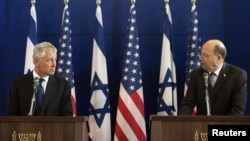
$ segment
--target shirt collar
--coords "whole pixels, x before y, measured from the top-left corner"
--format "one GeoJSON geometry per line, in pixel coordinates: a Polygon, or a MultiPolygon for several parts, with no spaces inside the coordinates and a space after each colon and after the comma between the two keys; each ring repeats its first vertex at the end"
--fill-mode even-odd
{"type": "Polygon", "coordinates": [[[48,82],[49,76],[41,77],[34,71],[33,72],[33,78],[39,77],[37,78],[42,78],[46,81],[44,82],[48,82]]]}
{"type": "MultiPolygon", "coordinates": [[[[217,74],[215,75],[218,76],[223,65],[223,62],[220,67],[215,71],[213,73],[217,74]]],[[[211,73],[210,71],[209,75],[211,73]]]]}

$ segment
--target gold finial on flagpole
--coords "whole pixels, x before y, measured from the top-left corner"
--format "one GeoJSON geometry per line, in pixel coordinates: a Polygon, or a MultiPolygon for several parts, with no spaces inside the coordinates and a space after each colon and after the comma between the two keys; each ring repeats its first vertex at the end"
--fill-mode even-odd
{"type": "Polygon", "coordinates": [[[164,0],[165,4],[168,4],[169,2],[169,0],[164,0]]]}
{"type": "Polygon", "coordinates": [[[36,0],[31,0],[31,4],[34,5],[36,2],[36,0]]]}
{"type": "Polygon", "coordinates": [[[69,1],[70,0],[64,0],[64,4],[67,5],[68,5],[69,1]]]}
{"type": "Polygon", "coordinates": [[[101,0],[96,0],[96,5],[100,5],[101,4],[101,0]]]}
{"type": "Polygon", "coordinates": [[[196,0],[191,0],[192,5],[193,4],[196,3],[196,0]]]}
{"type": "Polygon", "coordinates": [[[135,4],[136,0],[131,0],[131,3],[134,4],[135,4]]]}

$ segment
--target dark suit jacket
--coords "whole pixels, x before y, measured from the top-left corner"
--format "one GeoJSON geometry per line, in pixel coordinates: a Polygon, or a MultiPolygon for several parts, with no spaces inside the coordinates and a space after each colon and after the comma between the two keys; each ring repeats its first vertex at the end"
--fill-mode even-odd
{"type": "MultiPolygon", "coordinates": [[[[47,87],[45,92],[43,104],[41,108],[38,108],[38,104],[36,104],[36,108],[33,115],[46,116],[73,116],[72,110],[71,99],[71,89],[68,81],[58,76],[50,76],[48,80],[47,87]]],[[[7,115],[20,115],[24,116],[28,115],[30,109],[31,101],[33,94],[33,73],[28,73],[12,81],[10,91],[9,97],[9,101],[7,105],[6,112],[7,115]]]]}
{"type": "MultiPolygon", "coordinates": [[[[218,76],[212,92],[210,95],[210,111],[211,115],[244,115],[246,105],[247,97],[247,73],[242,69],[238,67],[231,65],[225,62],[218,76]]],[[[183,100],[179,107],[178,111],[178,115],[190,115],[192,112],[194,107],[196,106],[196,115],[207,115],[206,103],[205,98],[206,93],[205,92],[205,83],[203,77],[203,73],[205,72],[201,67],[192,71],[190,77],[190,81],[188,85],[188,89],[186,95],[183,100]]]]}

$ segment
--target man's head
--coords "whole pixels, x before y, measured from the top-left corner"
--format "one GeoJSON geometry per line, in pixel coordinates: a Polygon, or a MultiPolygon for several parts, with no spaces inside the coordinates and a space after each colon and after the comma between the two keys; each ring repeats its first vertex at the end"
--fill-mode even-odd
{"type": "Polygon", "coordinates": [[[227,51],[225,46],[221,41],[214,39],[213,39],[204,43],[201,50],[200,56],[200,60],[202,68],[209,72],[213,72],[219,68],[222,64],[223,63],[225,58],[227,54],[227,51]]]}
{"type": "Polygon", "coordinates": [[[56,68],[57,50],[55,47],[55,46],[48,42],[42,42],[38,44],[34,47],[33,54],[33,62],[35,66],[35,69],[34,69],[36,72],[40,77],[44,77],[50,75],[54,75],[56,68]]]}

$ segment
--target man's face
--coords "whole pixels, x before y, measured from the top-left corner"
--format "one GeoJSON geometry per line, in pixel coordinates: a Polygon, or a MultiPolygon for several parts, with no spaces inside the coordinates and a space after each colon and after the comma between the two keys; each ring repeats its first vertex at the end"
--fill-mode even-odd
{"type": "Polygon", "coordinates": [[[36,59],[35,61],[35,65],[37,73],[42,77],[50,75],[54,75],[56,70],[56,58],[57,60],[56,52],[52,52],[54,51],[52,49],[48,49],[46,52],[46,55],[40,59],[36,59]]]}
{"type": "Polygon", "coordinates": [[[213,72],[218,68],[219,54],[214,53],[213,51],[213,47],[205,45],[205,47],[204,45],[201,51],[200,58],[201,65],[203,69],[209,72],[213,72]]]}

